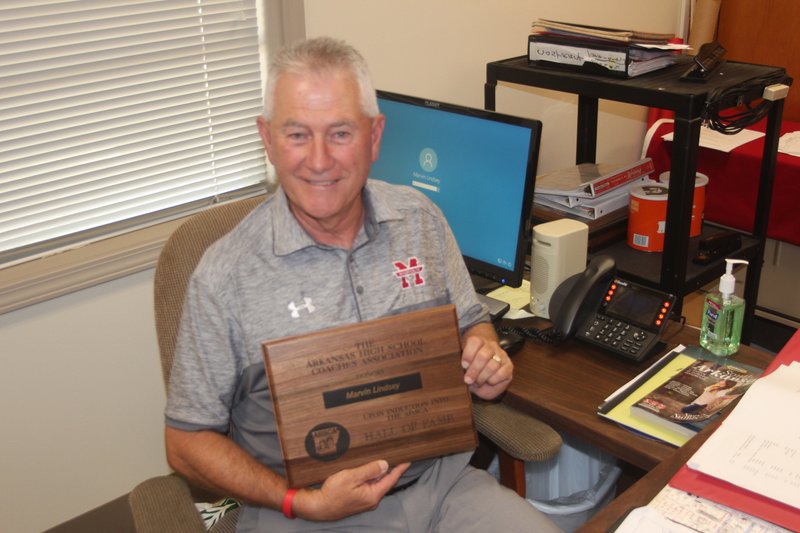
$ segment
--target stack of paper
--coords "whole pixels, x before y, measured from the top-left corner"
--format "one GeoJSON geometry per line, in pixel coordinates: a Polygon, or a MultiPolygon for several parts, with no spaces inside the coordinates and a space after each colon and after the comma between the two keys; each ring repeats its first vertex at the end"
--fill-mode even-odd
{"type": "Polygon", "coordinates": [[[784,533],[788,530],[734,509],[671,487],[665,486],[647,506],[632,510],[615,532],[620,533],[639,533],[643,531],[657,531],[661,533],[729,533],[733,532],[750,533],[784,533]]]}
{"type": "Polygon", "coordinates": [[[796,508],[800,511],[800,425],[795,417],[800,410],[800,363],[794,363],[780,367],[772,373],[753,384],[737,406],[721,426],[704,444],[687,463],[690,468],[796,508]]]}
{"type": "Polygon", "coordinates": [[[557,21],[539,18],[533,22],[532,31],[536,33],[551,32],[569,36],[600,39],[630,43],[654,44],[667,45],[670,39],[675,35],[671,33],[659,33],[588,25],[557,21]]]}
{"type": "Polygon", "coordinates": [[[623,77],[633,77],[669,66],[676,62],[676,55],[672,52],[686,47],[670,43],[673,34],[656,33],[577,24],[541,19],[537,19],[533,24],[528,40],[528,57],[532,63],[544,66],[562,68],[595,74],[623,77]]]}

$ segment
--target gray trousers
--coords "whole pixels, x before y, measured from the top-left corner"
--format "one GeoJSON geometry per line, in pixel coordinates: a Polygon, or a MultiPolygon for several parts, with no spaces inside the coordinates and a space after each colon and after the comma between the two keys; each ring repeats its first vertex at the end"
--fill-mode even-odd
{"type": "Polygon", "coordinates": [[[376,509],[333,522],[315,522],[286,519],[281,513],[268,509],[245,509],[240,517],[237,532],[296,532],[300,531],[385,533],[464,532],[556,532],[561,531],[551,520],[514,492],[500,485],[493,476],[468,464],[471,452],[444,457],[425,472],[413,486],[384,498],[376,509]]]}

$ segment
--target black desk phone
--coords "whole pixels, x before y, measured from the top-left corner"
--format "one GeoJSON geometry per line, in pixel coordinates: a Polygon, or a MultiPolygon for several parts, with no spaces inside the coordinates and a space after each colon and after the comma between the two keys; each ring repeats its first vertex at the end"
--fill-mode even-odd
{"type": "Polygon", "coordinates": [[[675,301],[674,295],[643,286],[616,276],[614,260],[608,256],[596,256],[589,264],[584,272],[567,280],[563,285],[568,291],[561,301],[557,290],[551,299],[551,315],[556,330],[561,338],[571,338],[592,344],[613,352],[618,355],[638,361],[649,355],[658,345],[675,301]]]}
{"type": "Polygon", "coordinates": [[[598,255],[590,261],[585,271],[567,279],[556,289],[551,297],[549,309],[553,327],[543,331],[526,328],[505,328],[517,333],[532,337],[546,343],[555,343],[571,338],[600,347],[624,358],[640,361],[662,346],[660,339],[676,299],[674,295],[643,286],[616,276],[615,262],[610,256],[598,255]]]}

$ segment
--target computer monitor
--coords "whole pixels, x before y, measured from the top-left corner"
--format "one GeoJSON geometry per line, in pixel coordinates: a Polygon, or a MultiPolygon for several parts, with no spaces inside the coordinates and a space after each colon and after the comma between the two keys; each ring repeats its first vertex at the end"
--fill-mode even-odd
{"type": "Polygon", "coordinates": [[[537,167],[542,124],[538,120],[518,117],[378,90],[379,108],[387,118],[379,157],[372,167],[371,177],[393,183],[408,185],[422,191],[442,210],[452,229],[468,269],[474,275],[516,288],[522,283],[528,246],[527,235],[537,167]]]}

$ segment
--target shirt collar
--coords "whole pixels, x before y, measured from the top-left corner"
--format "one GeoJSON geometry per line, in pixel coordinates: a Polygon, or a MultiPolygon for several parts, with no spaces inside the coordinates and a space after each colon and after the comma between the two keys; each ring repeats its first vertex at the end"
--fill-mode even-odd
{"type": "MultiPolygon", "coordinates": [[[[320,246],[299,224],[291,211],[286,195],[282,188],[278,187],[274,196],[273,242],[274,252],[277,256],[287,255],[305,248],[313,246],[320,246]]],[[[384,183],[368,180],[362,192],[365,208],[365,223],[359,232],[354,243],[354,248],[373,238],[379,232],[381,223],[402,218],[402,212],[392,205],[384,183]]]]}
{"type": "Polygon", "coordinates": [[[368,216],[373,222],[377,224],[388,221],[402,219],[404,214],[400,211],[391,200],[391,185],[385,182],[376,180],[369,179],[365,187],[364,192],[365,205],[367,209],[368,216]]]}

